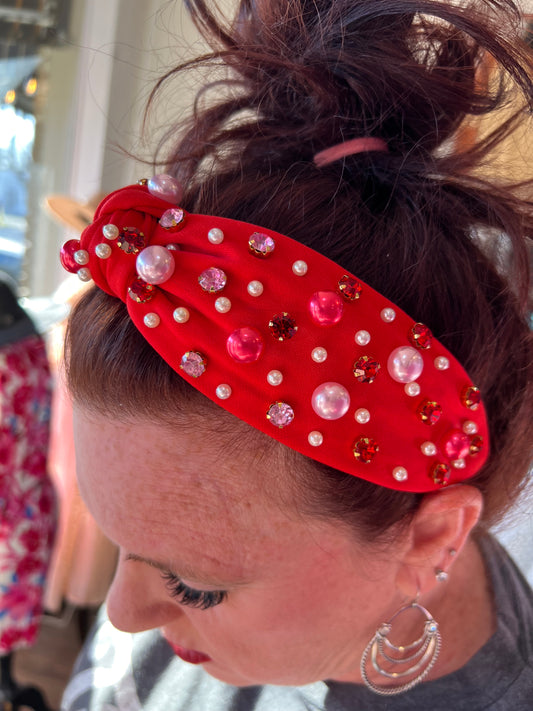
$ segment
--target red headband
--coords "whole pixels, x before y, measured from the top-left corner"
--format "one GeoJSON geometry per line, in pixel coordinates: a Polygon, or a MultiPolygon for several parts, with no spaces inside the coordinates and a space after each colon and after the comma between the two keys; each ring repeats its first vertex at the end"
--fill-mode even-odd
{"type": "Polygon", "coordinates": [[[475,475],[488,456],[488,430],[480,395],[457,360],[432,336],[428,328],[412,319],[378,292],[321,254],[285,236],[257,226],[230,219],[187,213],[174,205],[182,198],[179,185],[169,176],[159,176],[112,193],[98,207],[93,224],[86,228],[79,240],[71,240],[62,247],[62,265],[125,303],[136,327],[167,363],[201,392],[228,411],[291,448],[332,467],[389,488],[418,492],[432,491],[475,475]]]}

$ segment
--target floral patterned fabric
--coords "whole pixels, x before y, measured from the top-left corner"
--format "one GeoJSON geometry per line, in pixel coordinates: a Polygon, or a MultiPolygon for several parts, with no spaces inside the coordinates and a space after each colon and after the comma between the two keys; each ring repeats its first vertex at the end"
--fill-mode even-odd
{"type": "Polygon", "coordinates": [[[47,474],[47,461],[52,383],[44,344],[40,336],[33,335],[0,348],[0,655],[4,655],[17,648],[33,645],[37,636],[42,609],[43,588],[53,541],[56,517],[54,490],[47,474]]]}

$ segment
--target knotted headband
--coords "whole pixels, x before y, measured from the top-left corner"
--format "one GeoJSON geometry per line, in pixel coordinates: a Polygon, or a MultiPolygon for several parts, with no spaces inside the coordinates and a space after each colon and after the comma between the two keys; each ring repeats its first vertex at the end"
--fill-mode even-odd
{"type": "Polygon", "coordinates": [[[461,366],[424,324],[417,323],[389,300],[331,260],[288,237],[261,227],[231,219],[187,213],[176,205],[182,195],[178,184],[167,175],[113,192],[98,206],[93,224],[85,229],[80,240],[71,240],[62,247],[62,265],[124,302],[136,327],[166,362],[203,394],[239,418],[300,453],[342,471],[389,488],[425,493],[470,478],[480,469],[488,456],[488,431],[481,395],[461,366]]]}

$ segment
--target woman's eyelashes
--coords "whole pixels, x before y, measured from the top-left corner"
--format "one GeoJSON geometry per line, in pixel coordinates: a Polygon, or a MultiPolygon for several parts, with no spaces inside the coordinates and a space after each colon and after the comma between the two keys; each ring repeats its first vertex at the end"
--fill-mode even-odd
{"type": "Polygon", "coordinates": [[[180,604],[204,610],[215,606],[223,602],[227,596],[227,592],[218,590],[214,591],[202,591],[194,589],[186,585],[173,573],[169,571],[161,574],[170,593],[180,604]]]}

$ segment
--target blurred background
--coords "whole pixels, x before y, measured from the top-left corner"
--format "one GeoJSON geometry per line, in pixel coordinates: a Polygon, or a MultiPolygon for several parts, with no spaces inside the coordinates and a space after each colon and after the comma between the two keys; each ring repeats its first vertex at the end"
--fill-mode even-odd
{"type": "MultiPolygon", "coordinates": [[[[141,136],[141,123],[149,92],[158,77],[183,58],[201,52],[201,42],[184,13],[181,0],[0,0],[0,270],[8,274],[23,305],[46,341],[54,381],[48,466],[58,502],[57,532],[48,573],[43,589],[44,618],[38,643],[15,654],[13,673],[18,683],[37,685],[51,708],[58,708],[62,689],[95,609],[103,601],[112,576],[116,553],[96,527],[77,495],[70,428],[70,408],[60,378],[61,342],[65,319],[76,288],[71,286],[59,264],[58,251],[63,241],[76,237],[95,207],[97,197],[154,172],[136,158],[150,160],[168,122],[175,122],[189,105],[193,85],[173,84],[148,117],[147,128],[141,136]]],[[[532,115],[524,109],[524,122],[495,158],[494,168],[504,180],[518,181],[533,176],[532,115]]],[[[533,526],[529,505],[523,502],[500,533],[533,584],[533,559],[530,551],[533,526]]],[[[492,127],[474,122],[464,127],[457,140],[465,146],[492,127]]],[[[531,18],[524,23],[524,34],[533,45],[533,0],[523,0],[522,5],[531,18]]],[[[480,75],[480,81],[490,81],[490,60],[480,75]]]]}

